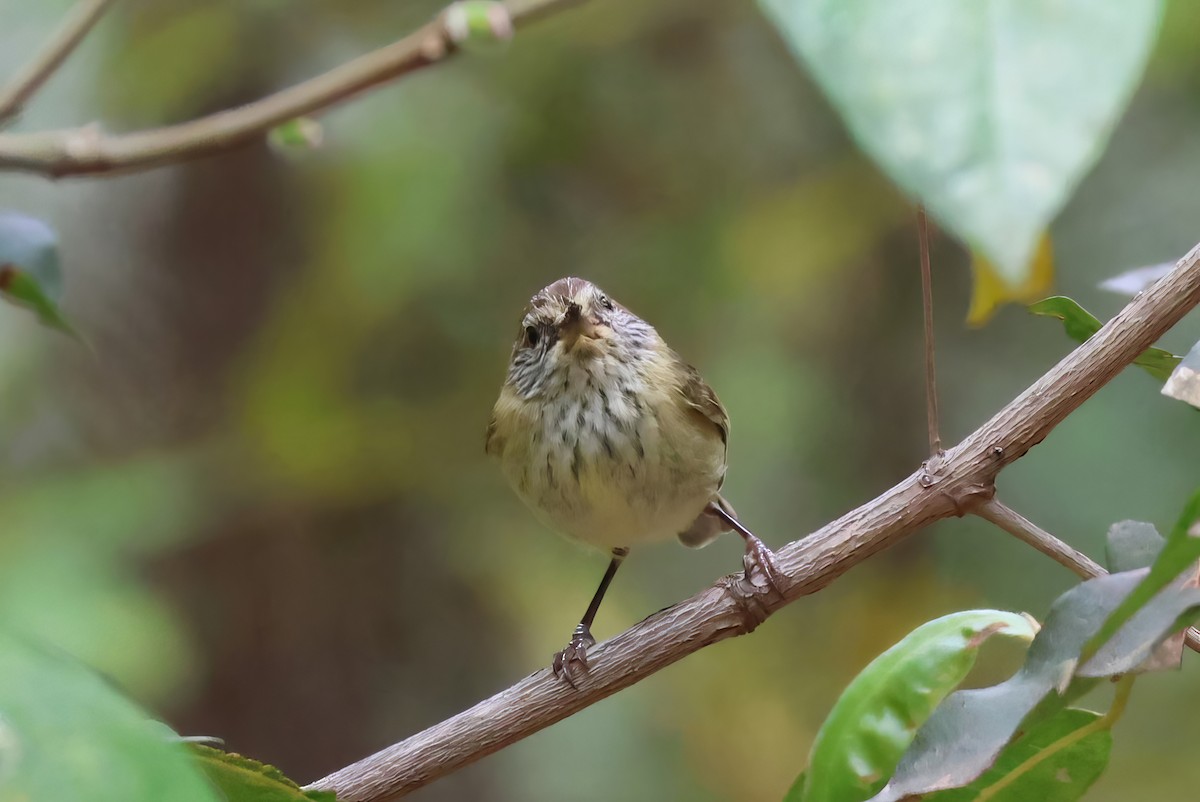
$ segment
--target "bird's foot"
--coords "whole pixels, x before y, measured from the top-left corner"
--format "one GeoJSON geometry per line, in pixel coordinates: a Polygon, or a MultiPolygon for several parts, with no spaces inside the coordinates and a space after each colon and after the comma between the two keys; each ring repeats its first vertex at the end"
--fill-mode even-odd
{"type": "Polygon", "coordinates": [[[782,573],[777,566],[774,554],[761,540],[752,535],[743,535],[745,539],[745,549],[743,560],[746,581],[754,587],[768,589],[782,595],[782,586],[780,580],[782,573]]]}
{"type": "Polygon", "coordinates": [[[553,673],[573,688],[577,688],[577,679],[583,676],[588,671],[587,649],[596,643],[588,627],[581,625],[576,628],[570,641],[566,647],[555,655],[552,662],[553,673]]]}

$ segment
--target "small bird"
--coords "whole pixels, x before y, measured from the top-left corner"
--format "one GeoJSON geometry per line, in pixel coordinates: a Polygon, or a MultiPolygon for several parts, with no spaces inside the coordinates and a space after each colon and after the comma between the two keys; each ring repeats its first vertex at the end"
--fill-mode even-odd
{"type": "Polygon", "coordinates": [[[665,343],[654,328],[585,279],[570,277],[557,280],[532,297],[521,321],[507,374],[486,433],[486,452],[498,459],[507,481],[541,521],[566,536],[609,552],[612,561],[568,645],[553,658],[553,672],[574,687],[579,673],[587,671],[587,648],[596,642],[589,631],[605,593],[630,547],[675,536],[684,544],[698,549],[730,529],[739,532],[746,542],[744,564],[748,580],[754,574],[775,588],[777,575],[771,551],[737,520],[734,510],[718,493],[725,479],[729,420],[726,410],[701,375],[665,343]]]}

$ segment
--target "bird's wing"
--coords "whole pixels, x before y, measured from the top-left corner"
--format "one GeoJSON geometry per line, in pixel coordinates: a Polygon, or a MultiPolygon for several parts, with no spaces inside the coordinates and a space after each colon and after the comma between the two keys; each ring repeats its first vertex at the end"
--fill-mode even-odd
{"type": "Polygon", "coordinates": [[[488,424],[485,437],[485,454],[497,454],[502,447],[502,443],[497,433],[497,422],[494,414],[488,424]]]}
{"type": "Polygon", "coordinates": [[[680,390],[688,406],[714,426],[723,443],[727,446],[729,429],[729,416],[713,390],[704,380],[695,368],[679,360],[684,377],[680,390]]]}

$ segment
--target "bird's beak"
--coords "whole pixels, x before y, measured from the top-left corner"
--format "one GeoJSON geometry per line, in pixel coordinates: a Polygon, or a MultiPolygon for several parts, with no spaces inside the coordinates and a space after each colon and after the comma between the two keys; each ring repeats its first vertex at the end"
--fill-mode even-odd
{"type": "Polygon", "coordinates": [[[571,302],[558,322],[559,338],[563,343],[566,350],[570,351],[582,337],[587,341],[594,341],[601,338],[599,321],[583,314],[582,307],[577,303],[571,302]]]}

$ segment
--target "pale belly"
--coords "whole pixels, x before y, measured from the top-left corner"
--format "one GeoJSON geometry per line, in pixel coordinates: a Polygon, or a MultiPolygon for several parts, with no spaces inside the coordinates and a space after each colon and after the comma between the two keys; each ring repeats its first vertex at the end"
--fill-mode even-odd
{"type": "Polygon", "coordinates": [[[716,432],[703,428],[678,400],[665,398],[653,405],[626,397],[567,396],[560,403],[545,409],[527,442],[509,445],[501,459],[504,473],[520,497],[550,527],[571,538],[605,549],[627,546],[673,537],[688,528],[718,491],[725,472],[725,445],[716,432]]]}

